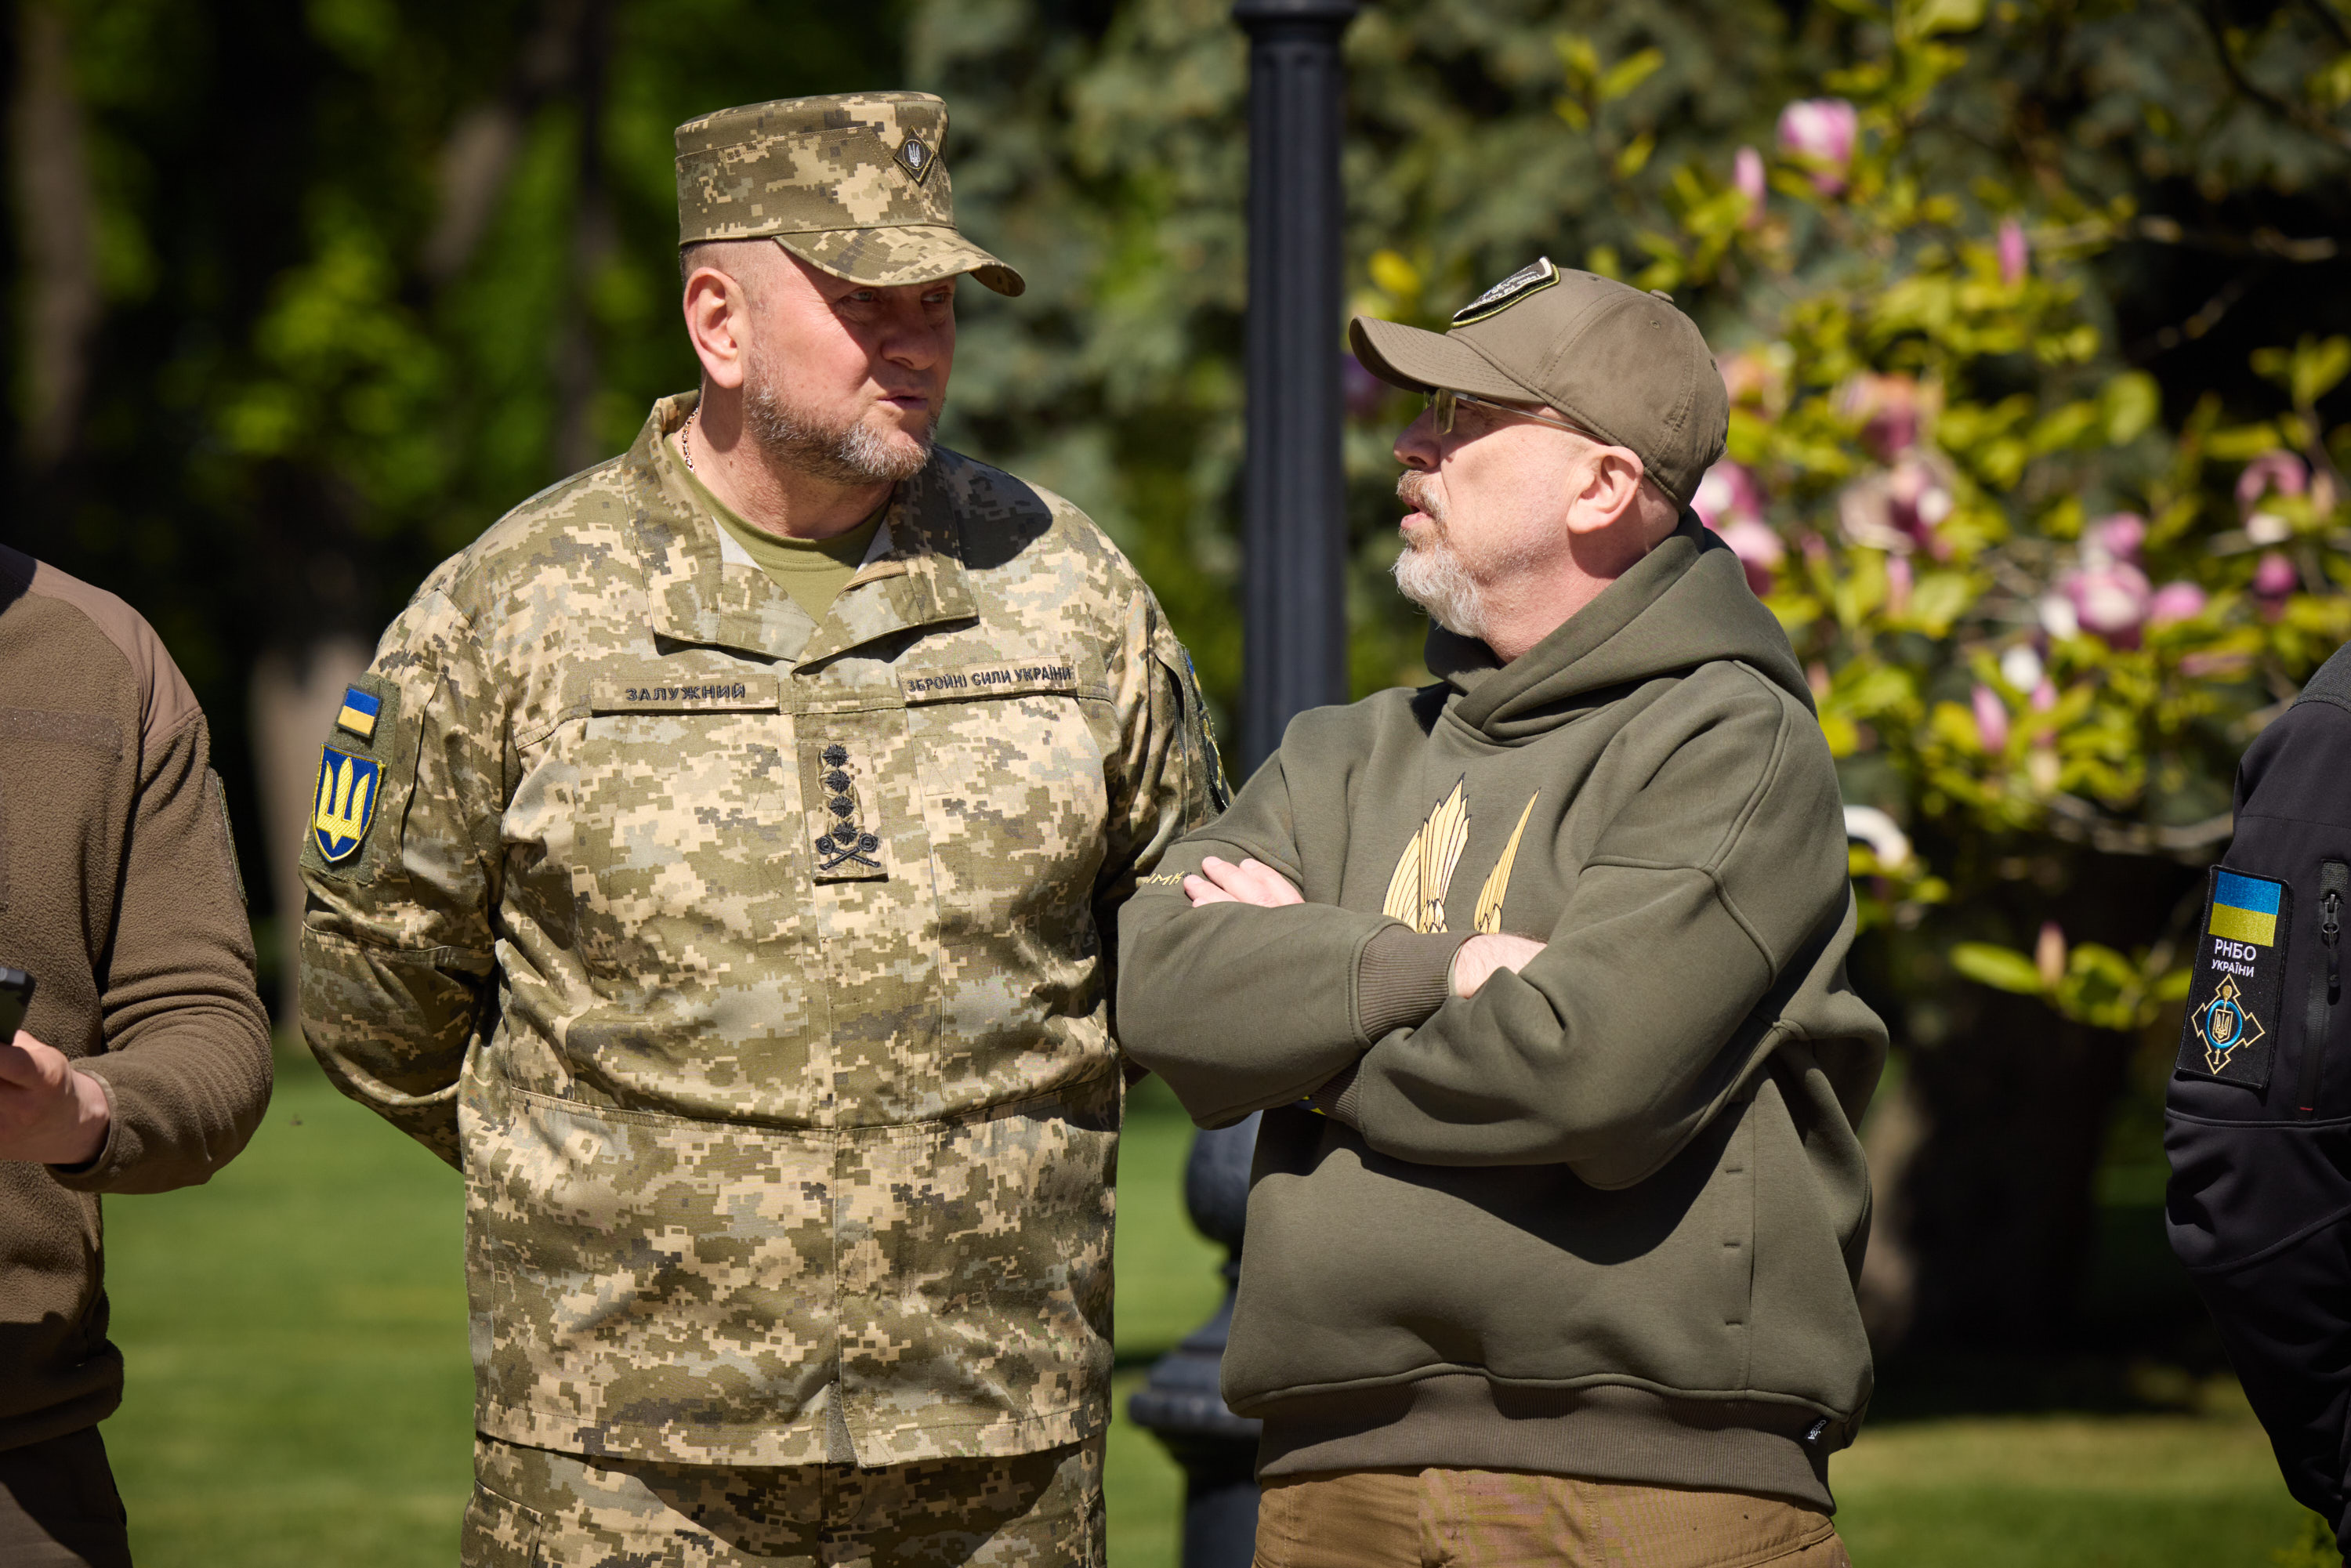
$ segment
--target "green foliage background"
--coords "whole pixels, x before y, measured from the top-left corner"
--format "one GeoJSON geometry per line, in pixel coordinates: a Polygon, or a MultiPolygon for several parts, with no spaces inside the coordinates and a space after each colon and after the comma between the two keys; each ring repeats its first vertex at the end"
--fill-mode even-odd
{"type": "MultiPolygon", "coordinates": [[[[1881,1172],[1891,1217],[1916,1193],[1963,1236],[1979,1212],[2059,1215],[2014,1270],[1953,1263],[1918,1277],[1955,1333],[2028,1334],[2069,1298],[2098,1153],[2121,1103],[2145,1155],[2181,920],[2242,744],[2346,631],[2344,369],[2351,366],[2351,16],[2331,0],[1428,0],[1368,5],[1347,37],[1347,284],[1357,308],[1426,324],[1538,253],[1673,291],[1738,372],[1733,455],[1756,486],[1749,538],[1781,552],[1763,586],[1812,669],[1848,793],[1903,835],[1855,852],[1870,932],[1857,971],[1913,1061],[1905,1089],[1935,1112],[1917,1178],[1881,1172]],[[2048,619],[2122,512],[2147,519],[2134,566],[2200,594],[2197,613],[2105,635],[2048,619]],[[1777,145],[1782,107],[1823,97],[1854,105],[1855,146],[1827,161],[1777,145]],[[1897,539],[1847,517],[1906,473],[1941,486],[1949,516],[1897,539]],[[2238,497],[2249,463],[2288,453],[2301,480],[2238,497]],[[2006,1303],[1968,1295],[2013,1275],[2041,1281],[2006,1303]],[[2268,555],[2292,568],[2291,591],[2253,591],[2268,555]],[[1739,185],[1740,148],[1761,152],[1761,195],[1739,185]],[[1913,410],[1897,442],[1881,420],[1887,398],[1913,410]],[[2000,248],[2008,225],[2031,253],[2018,272],[2000,248]]],[[[914,84],[951,101],[949,160],[965,226],[1028,273],[1020,300],[969,296],[946,439],[1070,496],[1103,522],[1158,588],[1228,721],[1237,693],[1246,45],[1221,0],[894,0],[852,9],[733,0],[16,0],[5,57],[18,204],[1,263],[20,312],[5,538],[127,596],[157,623],[206,702],[255,887],[263,888],[245,696],[256,659],[379,630],[426,570],[528,493],[625,444],[651,401],[692,379],[674,313],[670,127],[714,106],[810,92],[914,84]],[[86,228],[100,311],[58,448],[34,439],[51,413],[30,350],[66,297],[44,242],[86,228]],[[78,199],[35,198],[33,103],[64,101],[85,150],[78,199]],[[66,39],[63,79],[43,76],[42,26],[66,39]]],[[[1418,676],[1422,622],[1384,580],[1396,547],[1389,445],[1411,400],[1350,381],[1351,673],[1359,692],[1418,676]]]]}

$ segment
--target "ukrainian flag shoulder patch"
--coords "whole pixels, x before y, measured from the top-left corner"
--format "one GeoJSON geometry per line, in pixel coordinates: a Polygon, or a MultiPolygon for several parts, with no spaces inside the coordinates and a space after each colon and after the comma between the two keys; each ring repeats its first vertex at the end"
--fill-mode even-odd
{"type": "Polygon", "coordinates": [[[381,699],[355,685],[347,687],[336,722],[336,727],[350,734],[364,743],[372,743],[382,707],[381,699]]]}
{"type": "Polygon", "coordinates": [[[2197,952],[2176,1070],[2184,1075],[2237,1083],[2258,1092],[2268,1085],[2284,977],[2291,912],[2291,889],[2283,882],[2215,866],[2211,871],[2205,915],[2199,931],[2197,952]]]}

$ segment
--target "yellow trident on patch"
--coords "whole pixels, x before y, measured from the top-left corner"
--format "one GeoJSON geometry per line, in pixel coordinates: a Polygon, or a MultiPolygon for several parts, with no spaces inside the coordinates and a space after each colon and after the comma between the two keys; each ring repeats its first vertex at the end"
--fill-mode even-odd
{"type": "Polygon", "coordinates": [[[354,757],[329,747],[324,750],[313,820],[314,837],[322,856],[330,864],[345,860],[358,851],[371,822],[380,768],[376,761],[354,757]]]}

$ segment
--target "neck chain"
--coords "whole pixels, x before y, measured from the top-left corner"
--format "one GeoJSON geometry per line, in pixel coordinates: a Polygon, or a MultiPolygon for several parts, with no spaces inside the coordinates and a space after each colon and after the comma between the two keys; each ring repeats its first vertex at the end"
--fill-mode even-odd
{"type": "Polygon", "coordinates": [[[690,432],[698,414],[698,408],[689,414],[689,418],[681,427],[679,432],[681,453],[689,473],[695,469],[690,444],[690,432]]]}

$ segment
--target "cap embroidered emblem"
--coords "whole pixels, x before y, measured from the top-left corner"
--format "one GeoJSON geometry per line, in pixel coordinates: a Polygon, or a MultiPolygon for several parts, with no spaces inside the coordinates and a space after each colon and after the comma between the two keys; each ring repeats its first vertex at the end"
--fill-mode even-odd
{"type": "Polygon", "coordinates": [[[1540,257],[1537,262],[1519,270],[1492,287],[1452,315],[1451,326],[1464,326],[1497,314],[1528,295],[1556,284],[1561,275],[1549,257],[1540,257]]]}
{"type": "Polygon", "coordinates": [[[916,136],[909,135],[897,150],[896,158],[903,167],[919,183],[924,179],[935,161],[932,150],[916,136]]]}

